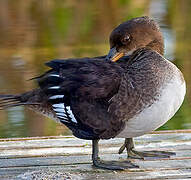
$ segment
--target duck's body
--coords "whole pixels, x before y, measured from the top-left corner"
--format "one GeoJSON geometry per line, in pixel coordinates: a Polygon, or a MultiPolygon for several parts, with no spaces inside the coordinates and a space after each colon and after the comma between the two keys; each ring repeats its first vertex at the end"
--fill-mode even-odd
{"type": "MultiPolygon", "coordinates": [[[[115,119],[108,111],[109,105],[109,101],[118,90],[120,83],[120,74],[124,73],[120,65],[111,63],[103,58],[83,58],[81,59],[55,60],[46,63],[52,69],[40,77],[35,78],[38,82],[40,89],[27,93],[27,97],[31,96],[31,99],[28,99],[27,102],[36,103],[40,103],[33,105],[29,104],[30,108],[54,119],[64,124],[70,129],[71,129],[74,135],[79,138],[92,140],[101,138],[102,134],[106,134],[110,125],[109,135],[102,137],[108,139],[116,136],[116,131],[120,132],[121,127],[118,123],[118,128],[111,125],[112,118],[115,119]],[[29,94],[35,94],[40,99],[34,101],[33,95],[29,94]],[[113,128],[112,136],[110,133],[112,129],[113,128]]],[[[26,96],[25,94],[21,94],[22,98],[26,96]]]]}
{"type": "Polygon", "coordinates": [[[140,59],[136,62],[129,66],[129,79],[131,80],[132,88],[130,96],[127,101],[128,105],[126,106],[129,107],[131,102],[132,104],[130,110],[127,114],[132,114],[131,117],[127,117],[125,120],[125,129],[117,135],[117,137],[130,138],[140,136],[155,130],[171,119],[180,107],[184,99],[186,88],[185,82],[182,74],[178,68],[172,63],[167,60],[156,52],[146,50],[145,54],[141,56],[143,63],[140,59]],[[137,114],[135,112],[137,108],[137,114]]]}
{"type": "MultiPolygon", "coordinates": [[[[185,93],[185,82],[182,74],[175,65],[170,62],[163,57],[163,41],[162,36],[156,23],[148,17],[142,17],[133,19],[117,27],[112,33],[110,39],[111,50],[107,57],[89,58],[61,60],[52,60],[46,64],[52,69],[36,79],[40,88],[23,94],[17,95],[1,95],[1,107],[7,107],[19,105],[25,105],[66,125],[73,133],[78,138],[93,140],[93,161],[95,166],[111,169],[122,169],[118,166],[100,162],[98,155],[98,139],[108,139],[118,137],[130,138],[140,136],[156,129],[162,125],[172,117],[179,108],[183,101],[185,93]],[[112,59],[117,60],[123,55],[124,57],[115,63],[107,60],[112,59]],[[124,56],[126,48],[131,54],[128,56],[124,56]],[[139,31],[145,36],[139,36],[139,31]]],[[[120,150],[121,153],[126,148],[128,153],[132,152],[133,146],[132,141],[127,140],[120,150]]],[[[127,167],[136,167],[131,164],[127,167]]]]}

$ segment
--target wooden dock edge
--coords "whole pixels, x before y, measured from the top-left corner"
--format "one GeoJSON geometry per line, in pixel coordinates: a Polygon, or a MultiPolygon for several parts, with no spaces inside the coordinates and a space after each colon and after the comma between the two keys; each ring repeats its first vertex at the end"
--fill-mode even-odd
{"type": "MultiPolygon", "coordinates": [[[[139,168],[130,169],[123,171],[113,171],[97,169],[92,166],[91,157],[91,141],[89,141],[78,139],[72,136],[58,136],[38,137],[16,138],[0,139],[0,179],[184,179],[191,178],[191,130],[161,131],[157,131],[141,137],[135,138],[135,145],[137,150],[152,150],[173,151],[177,155],[167,159],[152,159],[140,160],[132,159],[131,161],[139,166],[139,168]]],[[[102,159],[109,160],[116,160],[121,161],[126,160],[127,156],[125,152],[118,156],[118,150],[125,139],[116,139],[106,140],[100,141],[100,155],[102,159]]]]}

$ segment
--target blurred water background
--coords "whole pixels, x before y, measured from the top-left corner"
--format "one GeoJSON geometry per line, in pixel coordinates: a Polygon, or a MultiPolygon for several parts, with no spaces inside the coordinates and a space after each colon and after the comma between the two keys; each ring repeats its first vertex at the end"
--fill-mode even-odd
{"type": "MultiPolygon", "coordinates": [[[[191,128],[191,70],[191,0],[99,0],[85,0],[81,1],[73,0],[0,0],[0,94],[13,93],[18,93],[26,91],[36,87],[35,81],[26,81],[34,76],[42,74],[47,68],[44,64],[45,62],[55,58],[88,57],[103,55],[109,51],[108,39],[109,35],[113,28],[122,22],[134,17],[146,15],[153,17],[159,24],[164,35],[165,41],[165,57],[174,62],[180,68],[184,75],[187,82],[187,95],[183,105],[176,115],[160,129],[187,129],[191,128]]],[[[41,136],[50,135],[65,135],[71,133],[62,125],[60,125],[49,119],[22,107],[16,107],[4,111],[0,111],[0,138],[11,137],[41,136]]]]}

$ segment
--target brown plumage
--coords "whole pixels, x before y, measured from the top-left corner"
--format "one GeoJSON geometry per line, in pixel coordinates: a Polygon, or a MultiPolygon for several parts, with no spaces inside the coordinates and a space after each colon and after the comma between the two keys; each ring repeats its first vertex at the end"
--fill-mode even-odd
{"type": "MultiPolygon", "coordinates": [[[[110,53],[106,56],[91,58],[56,60],[51,61],[45,64],[51,68],[49,71],[34,79],[38,82],[39,88],[23,94],[17,95],[2,95],[0,107],[4,108],[19,105],[25,105],[43,114],[51,117],[64,124],[70,129],[76,137],[84,139],[89,139],[93,140],[93,162],[95,166],[111,169],[125,169],[116,165],[108,165],[98,160],[98,149],[97,140],[113,138],[121,135],[127,133],[127,138],[129,138],[143,134],[149,130],[140,129],[137,133],[135,127],[135,134],[126,132],[127,124],[131,122],[134,117],[137,122],[136,118],[147,109],[160,100],[163,90],[166,86],[172,82],[175,77],[182,79],[180,84],[185,82],[181,73],[177,68],[162,57],[164,48],[162,35],[157,24],[153,20],[148,17],[135,18],[120,25],[112,31],[110,38],[110,53]]],[[[156,121],[153,121],[153,130],[158,126],[156,121]]],[[[133,165],[128,163],[128,167],[136,167],[133,165]]],[[[129,127],[134,127],[131,123],[129,127]]]]}

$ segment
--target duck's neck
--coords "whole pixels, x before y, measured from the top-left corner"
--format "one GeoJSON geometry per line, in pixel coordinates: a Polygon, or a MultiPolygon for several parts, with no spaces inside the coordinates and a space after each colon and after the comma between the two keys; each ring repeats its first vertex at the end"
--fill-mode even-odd
{"type": "Polygon", "coordinates": [[[150,42],[146,47],[147,47],[155,51],[156,51],[163,56],[164,54],[164,42],[162,37],[158,38],[160,39],[156,39],[150,42]]]}

